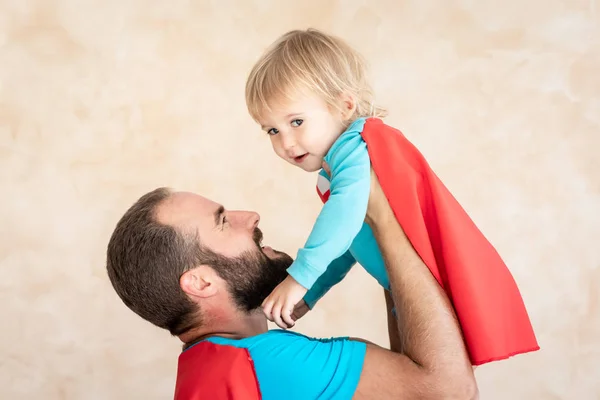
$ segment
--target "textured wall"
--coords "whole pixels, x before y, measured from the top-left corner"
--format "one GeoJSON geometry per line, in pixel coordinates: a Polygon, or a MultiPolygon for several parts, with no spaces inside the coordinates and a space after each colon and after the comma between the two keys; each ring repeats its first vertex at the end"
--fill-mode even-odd
{"type": "MultiPolygon", "coordinates": [[[[164,399],[172,396],[179,342],[135,316],[116,299],[104,270],[104,248],[116,220],[139,195],[160,185],[195,191],[223,202],[227,207],[259,210],[267,242],[292,253],[305,239],[320,206],[314,192],[315,178],[276,159],[265,136],[246,114],[243,96],[245,76],[263,48],[288,28],[318,27],[345,37],[369,58],[380,102],[390,109],[389,123],[403,130],[424,152],[433,166],[505,258],[521,288],[543,351],[477,369],[483,399],[597,399],[600,395],[600,256],[595,248],[600,236],[600,14],[595,1],[521,0],[303,1],[75,0],[0,0],[0,181],[3,189],[0,213],[0,314],[4,322],[0,335],[0,399],[164,399]]],[[[383,293],[359,267],[298,325],[307,334],[360,336],[386,345],[383,293]]]]}

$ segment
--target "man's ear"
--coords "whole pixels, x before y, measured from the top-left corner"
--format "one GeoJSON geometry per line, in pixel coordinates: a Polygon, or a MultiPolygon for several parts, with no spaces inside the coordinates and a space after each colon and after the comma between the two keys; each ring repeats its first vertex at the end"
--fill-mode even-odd
{"type": "Polygon", "coordinates": [[[179,282],[182,290],[188,295],[192,297],[196,297],[205,298],[210,297],[216,294],[218,290],[217,286],[218,277],[215,271],[210,267],[205,265],[201,265],[185,272],[181,277],[179,282]]]}
{"type": "Polygon", "coordinates": [[[347,121],[351,119],[355,112],[357,107],[356,100],[354,96],[348,93],[342,93],[339,98],[340,104],[339,102],[340,107],[341,115],[343,121],[347,121]]]}

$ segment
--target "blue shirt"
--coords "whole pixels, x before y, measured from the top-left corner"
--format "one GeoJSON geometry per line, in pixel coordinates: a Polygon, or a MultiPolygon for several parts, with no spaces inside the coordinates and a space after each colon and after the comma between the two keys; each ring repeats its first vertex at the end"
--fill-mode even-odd
{"type": "Polygon", "coordinates": [[[220,337],[212,337],[205,340],[220,345],[227,345],[247,349],[253,363],[261,394],[263,400],[276,399],[301,400],[324,399],[351,399],[355,393],[362,371],[367,344],[345,338],[317,339],[293,332],[276,329],[253,337],[241,339],[232,339],[220,337]]]}
{"type": "Polygon", "coordinates": [[[312,309],[317,302],[334,286],[342,280],[353,266],[358,262],[383,288],[390,290],[389,281],[383,258],[375,238],[369,225],[364,222],[361,230],[352,243],[349,250],[340,257],[332,262],[327,269],[317,280],[310,290],[305,294],[304,299],[307,305],[312,309]]]}
{"type": "Polygon", "coordinates": [[[288,272],[296,281],[309,290],[304,299],[311,308],[331,287],[339,282],[357,261],[385,288],[389,290],[389,282],[381,254],[370,227],[364,222],[370,191],[370,160],[366,144],[361,135],[366,118],[359,118],[351,124],[332,146],[324,158],[330,168],[331,178],[323,170],[319,173],[330,181],[330,196],[320,212],[304,247],[299,250],[293,264],[288,268],[288,272]]]}

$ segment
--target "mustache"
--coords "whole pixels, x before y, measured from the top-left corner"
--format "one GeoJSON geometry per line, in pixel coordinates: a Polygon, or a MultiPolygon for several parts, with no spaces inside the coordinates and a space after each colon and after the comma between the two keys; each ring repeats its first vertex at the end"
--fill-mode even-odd
{"type": "Polygon", "coordinates": [[[260,249],[261,246],[262,248],[261,243],[263,239],[263,235],[262,231],[258,228],[255,228],[253,234],[253,239],[256,244],[260,249]]]}

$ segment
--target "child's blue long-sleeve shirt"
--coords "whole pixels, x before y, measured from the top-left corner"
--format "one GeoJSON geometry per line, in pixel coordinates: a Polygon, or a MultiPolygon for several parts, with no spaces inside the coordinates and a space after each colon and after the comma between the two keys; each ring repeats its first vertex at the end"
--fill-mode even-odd
{"type": "Polygon", "coordinates": [[[366,144],[360,135],[366,119],[362,118],[353,122],[331,147],[324,159],[331,169],[331,191],[329,199],[324,205],[303,248],[298,251],[296,259],[287,271],[297,282],[307,289],[311,288],[315,282],[325,271],[331,262],[343,255],[350,247],[355,237],[361,229],[366,213],[370,189],[370,162],[366,144]]]}
{"type": "Polygon", "coordinates": [[[355,120],[336,141],[324,158],[331,170],[330,185],[330,197],[323,207],[303,248],[299,250],[295,261],[288,269],[288,273],[300,284],[310,290],[305,299],[308,304],[316,302],[322,295],[343,278],[357,260],[385,287],[389,285],[382,258],[370,228],[364,223],[370,191],[370,161],[367,148],[361,134],[366,119],[362,118],[355,120]]]}
{"type": "Polygon", "coordinates": [[[311,310],[315,305],[330,289],[341,281],[347,274],[352,267],[358,262],[369,274],[375,278],[379,285],[388,290],[390,289],[388,276],[385,267],[384,260],[370,226],[364,222],[362,228],[354,240],[349,250],[330,264],[325,272],[319,277],[315,283],[303,298],[311,310]]]}

